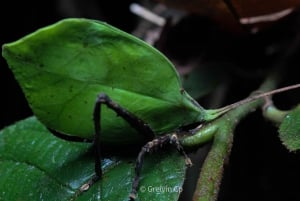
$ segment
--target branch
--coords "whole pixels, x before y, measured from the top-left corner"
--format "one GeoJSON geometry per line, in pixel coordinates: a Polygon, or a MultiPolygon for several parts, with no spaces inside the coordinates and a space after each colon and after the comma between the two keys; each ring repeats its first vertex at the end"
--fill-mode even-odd
{"type": "MultiPolygon", "coordinates": [[[[213,137],[213,144],[203,165],[201,171],[197,184],[193,199],[195,201],[212,201],[216,200],[218,194],[221,181],[223,173],[224,164],[226,160],[230,154],[233,141],[233,134],[236,126],[245,116],[254,111],[258,108],[263,106],[265,100],[261,99],[257,99],[239,106],[213,121],[209,123],[198,129],[195,135],[183,138],[181,142],[183,146],[188,147],[195,146],[199,146],[199,139],[203,139],[199,136],[206,137],[201,142],[202,143],[208,140],[213,137]]],[[[275,89],[279,82],[279,78],[278,74],[273,74],[268,77],[257,91],[262,92],[269,91],[275,89]]]]}

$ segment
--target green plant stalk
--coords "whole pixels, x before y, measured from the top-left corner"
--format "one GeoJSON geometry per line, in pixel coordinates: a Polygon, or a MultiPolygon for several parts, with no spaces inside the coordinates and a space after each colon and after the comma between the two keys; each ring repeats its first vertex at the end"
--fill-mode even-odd
{"type": "Polygon", "coordinates": [[[218,127],[216,124],[212,123],[208,123],[198,128],[197,128],[192,131],[192,135],[186,136],[181,139],[181,143],[185,148],[192,147],[197,147],[201,144],[203,144],[207,142],[212,140],[215,134],[218,129],[218,127]]]}
{"type": "MultiPolygon", "coordinates": [[[[233,136],[234,130],[236,126],[240,121],[244,117],[255,110],[263,105],[264,103],[263,99],[258,99],[251,102],[247,103],[236,108],[230,111],[219,118],[212,122],[212,125],[217,125],[218,128],[214,136],[213,144],[203,165],[197,184],[193,199],[195,201],[212,201],[216,200],[218,194],[221,181],[223,173],[224,165],[226,161],[230,154],[233,141],[233,136]]],[[[276,86],[278,81],[277,76],[273,74],[264,82],[258,90],[260,92],[268,91],[273,90],[276,86]]]]}
{"type": "Polygon", "coordinates": [[[263,114],[264,117],[274,123],[278,125],[282,122],[284,118],[290,111],[291,110],[285,110],[287,111],[280,110],[273,105],[269,105],[271,106],[268,106],[264,109],[263,114]]]}
{"type": "Polygon", "coordinates": [[[242,106],[217,119],[215,123],[219,128],[215,134],[213,144],[203,165],[194,195],[193,200],[204,201],[211,201],[216,200],[219,190],[220,183],[222,178],[224,165],[231,151],[233,140],[233,136],[234,130],[239,121],[250,112],[261,105],[263,101],[262,100],[258,100],[242,106]]]}

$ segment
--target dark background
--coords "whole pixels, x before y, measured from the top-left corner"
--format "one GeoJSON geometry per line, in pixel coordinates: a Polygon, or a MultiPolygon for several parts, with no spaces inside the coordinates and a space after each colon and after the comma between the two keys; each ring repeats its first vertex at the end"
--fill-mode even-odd
{"type": "MultiPolygon", "coordinates": [[[[169,56],[183,62],[195,57],[199,57],[207,62],[215,62],[221,65],[225,64],[230,67],[229,74],[230,80],[229,87],[223,105],[242,99],[259,86],[267,70],[277,65],[284,65],[287,73],[283,77],[282,86],[299,82],[300,46],[299,48],[300,22],[300,13],[296,13],[254,36],[244,35],[233,35],[218,29],[218,25],[212,22],[206,17],[191,15],[175,27],[171,28],[164,44],[164,52],[169,56]],[[266,55],[266,48],[272,49],[275,53],[266,55]]],[[[277,128],[271,123],[261,117],[261,113],[258,111],[245,118],[237,128],[231,156],[226,168],[219,199],[220,201],[235,200],[239,201],[262,200],[275,201],[286,200],[293,201],[300,200],[299,186],[300,176],[300,156],[296,153],[290,153],[281,143],[278,137],[277,128]]],[[[86,17],[105,21],[125,31],[130,32],[135,28],[138,18],[129,12],[128,7],[132,1],[127,0],[117,1],[106,1],[88,0],[84,1],[70,0],[19,1],[1,1],[1,44],[14,41],[39,28],[53,23],[65,17],[86,17]]],[[[22,93],[6,64],[5,60],[1,57],[0,66],[1,93],[0,116],[0,129],[32,114],[22,93]]],[[[281,109],[287,109],[300,102],[299,90],[275,96],[275,102],[281,109]]],[[[206,98],[203,102],[204,106],[210,100],[206,98]]]]}

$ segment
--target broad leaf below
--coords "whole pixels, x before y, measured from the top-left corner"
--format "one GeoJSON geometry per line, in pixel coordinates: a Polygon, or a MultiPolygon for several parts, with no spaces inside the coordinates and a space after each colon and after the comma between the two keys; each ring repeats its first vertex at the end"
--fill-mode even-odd
{"type": "MultiPolygon", "coordinates": [[[[1,174],[0,187],[0,200],[57,200],[61,201],[74,200],[78,201],[85,200],[128,200],[128,196],[131,188],[132,180],[134,173],[134,166],[135,156],[121,157],[116,156],[109,159],[105,159],[103,164],[104,172],[103,179],[95,184],[86,192],[82,194],[77,194],[79,188],[94,175],[94,162],[90,144],[86,143],[78,143],[65,141],[55,137],[34,117],[32,117],[15,124],[0,131],[0,170],[1,174]]],[[[146,156],[145,164],[142,171],[142,178],[138,195],[138,199],[143,200],[177,200],[184,180],[185,170],[185,165],[181,156],[171,149],[171,151],[146,156]]]]}

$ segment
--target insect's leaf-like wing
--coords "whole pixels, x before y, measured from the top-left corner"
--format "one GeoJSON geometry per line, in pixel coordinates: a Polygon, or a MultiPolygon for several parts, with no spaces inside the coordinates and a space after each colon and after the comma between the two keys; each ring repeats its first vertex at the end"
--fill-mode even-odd
{"type": "MultiPolygon", "coordinates": [[[[168,59],[155,49],[142,41],[105,23],[87,19],[76,19],[70,18],[41,29],[15,42],[4,45],[2,53],[22,88],[34,113],[46,126],[66,134],[88,138],[92,138],[93,132],[92,114],[96,96],[101,92],[107,93],[112,99],[148,123],[159,134],[203,119],[204,111],[188,94],[181,89],[181,82],[175,69],[168,59]]],[[[104,133],[103,140],[107,142],[112,142],[116,141],[125,143],[139,139],[129,127],[126,122],[105,108],[103,112],[103,129],[104,133]],[[124,135],[119,135],[121,131],[124,135]]]]}

